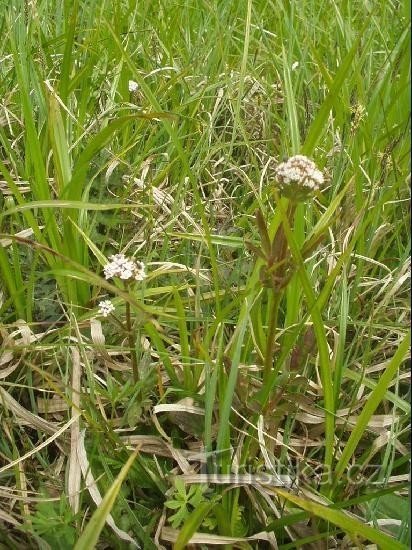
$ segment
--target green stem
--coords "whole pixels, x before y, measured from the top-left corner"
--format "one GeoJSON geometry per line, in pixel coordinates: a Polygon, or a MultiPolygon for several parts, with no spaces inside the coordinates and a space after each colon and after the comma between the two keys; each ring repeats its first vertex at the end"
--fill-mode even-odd
{"type": "MultiPolygon", "coordinates": [[[[273,286],[273,304],[270,311],[269,320],[266,351],[265,356],[264,366],[263,385],[269,380],[273,364],[273,360],[279,307],[283,291],[273,286]]],[[[281,280],[285,275],[285,262],[287,258],[288,250],[288,243],[284,231],[283,224],[281,224],[274,238],[271,246],[272,250],[272,256],[271,261],[281,264],[274,274],[281,280]]],[[[296,203],[289,202],[287,216],[290,223],[292,226],[296,209],[296,203]]]]}
{"type": "Polygon", "coordinates": [[[110,317],[122,330],[123,331],[127,331],[127,327],[126,326],[117,316],[112,313],[110,313],[110,317]]]}
{"type": "Polygon", "coordinates": [[[126,324],[128,337],[129,349],[130,347],[131,361],[134,381],[136,384],[139,380],[139,374],[137,362],[136,358],[134,337],[132,329],[131,316],[130,303],[126,301],[126,324]]]}
{"type": "Polygon", "coordinates": [[[274,351],[275,347],[275,339],[277,326],[278,314],[280,302],[280,291],[273,289],[273,303],[270,309],[266,348],[264,364],[263,381],[263,385],[267,382],[270,377],[271,372],[273,364],[274,351]]]}

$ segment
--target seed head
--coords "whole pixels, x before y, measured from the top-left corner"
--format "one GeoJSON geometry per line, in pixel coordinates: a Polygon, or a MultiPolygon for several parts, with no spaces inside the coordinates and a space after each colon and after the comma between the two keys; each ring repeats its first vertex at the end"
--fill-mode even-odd
{"type": "Polygon", "coordinates": [[[301,155],[296,155],[291,157],[286,161],[279,164],[275,170],[275,176],[280,190],[283,195],[294,201],[301,201],[307,199],[320,189],[324,182],[324,177],[322,173],[316,166],[314,162],[305,156],[301,155]]]}

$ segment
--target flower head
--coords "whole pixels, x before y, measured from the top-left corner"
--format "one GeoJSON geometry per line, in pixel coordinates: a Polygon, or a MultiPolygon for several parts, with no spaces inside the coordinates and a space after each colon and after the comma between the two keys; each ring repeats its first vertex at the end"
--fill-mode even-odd
{"type": "Polygon", "coordinates": [[[133,260],[125,257],[125,255],[120,253],[110,256],[110,262],[104,266],[104,270],[105,278],[108,279],[115,277],[119,277],[123,280],[128,280],[132,278],[138,281],[142,281],[146,277],[145,268],[143,262],[133,260]]]}
{"type": "Polygon", "coordinates": [[[110,300],[99,301],[99,307],[98,311],[101,316],[106,317],[116,309],[110,300]]]}
{"type": "Polygon", "coordinates": [[[304,200],[320,189],[324,182],[324,177],[322,173],[316,166],[314,162],[305,156],[301,155],[296,155],[291,157],[285,162],[280,163],[275,170],[275,177],[278,183],[281,193],[285,196],[295,201],[300,201],[304,200]]]}
{"type": "Polygon", "coordinates": [[[133,92],[132,93],[137,91],[139,86],[138,87],[138,83],[132,80],[129,80],[128,82],[128,86],[129,92],[133,92]]]}

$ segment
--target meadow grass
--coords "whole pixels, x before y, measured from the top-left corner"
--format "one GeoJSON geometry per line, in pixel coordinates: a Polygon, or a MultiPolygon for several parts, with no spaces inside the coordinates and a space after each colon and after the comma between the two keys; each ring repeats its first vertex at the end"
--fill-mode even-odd
{"type": "Polygon", "coordinates": [[[0,204],[0,548],[183,548],[190,544],[200,548],[407,548],[410,543],[408,494],[410,397],[409,371],[410,193],[410,7],[407,1],[241,0],[113,1],[0,0],[0,204]],[[313,159],[325,177],[324,189],[300,204],[281,196],[272,171],[283,159],[300,153],[313,159]],[[132,283],[104,276],[104,267],[117,252],[145,263],[147,277],[132,283]],[[99,312],[99,302],[110,299],[116,310],[105,318],[99,312]]]}

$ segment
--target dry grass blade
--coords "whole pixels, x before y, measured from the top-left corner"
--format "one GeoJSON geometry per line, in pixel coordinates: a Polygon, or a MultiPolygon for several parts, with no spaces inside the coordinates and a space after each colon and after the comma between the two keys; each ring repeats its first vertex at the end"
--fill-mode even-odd
{"type": "MultiPolygon", "coordinates": [[[[14,234],[16,235],[13,236],[18,237],[27,238],[31,237],[34,233],[33,229],[29,228],[20,231],[14,234]]],[[[4,238],[0,239],[0,246],[4,247],[4,248],[9,246],[13,243],[12,239],[11,239],[4,238]]]]}
{"type": "MultiPolygon", "coordinates": [[[[228,545],[251,541],[264,541],[272,543],[272,548],[276,548],[275,543],[273,540],[273,534],[266,532],[261,532],[249,537],[228,537],[208,534],[206,533],[195,533],[188,542],[188,544],[221,545],[228,545]]],[[[161,539],[167,542],[171,542],[172,543],[176,541],[179,535],[179,531],[175,529],[167,527],[163,527],[161,531],[161,539]]]]}
{"type": "Polygon", "coordinates": [[[0,520],[4,522],[8,523],[14,526],[19,526],[20,524],[15,518],[6,512],[2,510],[0,510],[0,520]]]}
{"type": "MultiPolygon", "coordinates": [[[[202,463],[206,462],[206,454],[202,452],[199,444],[199,451],[195,451],[184,449],[176,449],[168,442],[158,436],[140,435],[131,435],[127,436],[120,436],[121,441],[129,448],[132,449],[138,446],[141,453],[143,453],[173,458],[180,464],[185,465],[185,469],[189,469],[186,466],[186,462],[197,462],[202,463]]],[[[183,472],[185,470],[181,468],[183,472]]]]}
{"type": "Polygon", "coordinates": [[[19,419],[18,423],[27,425],[35,429],[38,429],[50,434],[55,434],[59,429],[58,424],[47,421],[24,408],[11,396],[7,390],[0,386],[0,403],[8,410],[19,419]]]}
{"type": "MultiPolygon", "coordinates": [[[[103,499],[98,488],[95,480],[91,471],[85,447],[85,430],[82,430],[77,440],[77,452],[78,460],[87,489],[90,495],[97,507],[101,504],[103,499]]],[[[111,514],[107,514],[106,522],[121,540],[127,541],[134,546],[138,546],[135,540],[129,535],[115,524],[114,520],[111,514]]]]}
{"type": "Polygon", "coordinates": [[[221,485],[250,485],[255,486],[266,485],[284,487],[288,488],[297,483],[288,475],[280,475],[273,473],[258,473],[256,474],[185,474],[178,477],[188,484],[203,484],[207,483],[221,485]]]}
{"type": "Polygon", "coordinates": [[[11,468],[30,457],[49,445],[65,432],[73,423],[77,421],[79,414],[78,412],[77,415],[72,417],[69,421],[56,431],[55,431],[53,435],[47,439],[42,443],[30,451],[26,453],[22,456],[6,465],[0,468],[0,473],[1,473],[11,468]]]}

